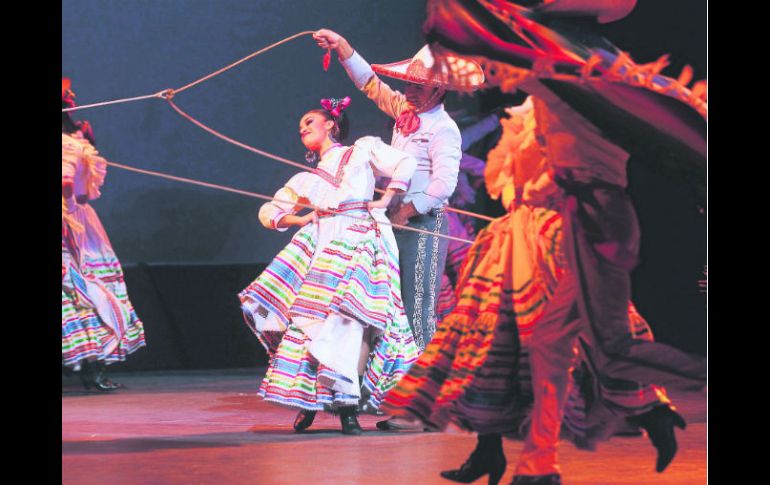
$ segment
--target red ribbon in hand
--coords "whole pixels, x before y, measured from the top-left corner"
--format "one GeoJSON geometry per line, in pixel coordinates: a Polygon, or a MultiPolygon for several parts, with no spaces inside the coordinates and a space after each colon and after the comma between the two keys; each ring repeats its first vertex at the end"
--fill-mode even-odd
{"type": "Polygon", "coordinates": [[[324,71],[328,71],[330,65],[331,57],[331,49],[327,49],[327,51],[323,57],[323,67],[324,71]]]}

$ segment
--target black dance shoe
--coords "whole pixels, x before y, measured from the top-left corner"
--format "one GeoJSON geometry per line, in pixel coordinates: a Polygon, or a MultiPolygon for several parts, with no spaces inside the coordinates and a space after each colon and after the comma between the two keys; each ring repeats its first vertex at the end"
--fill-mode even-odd
{"type": "Polygon", "coordinates": [[[510,485],[562,485],[560,474],[549,474],[547,475],[515,475],[510,485]]]}
{"type": "Polygon", "coordinates": [[[678,448],[674,430],[674,426],[684,430],[686,427],[686,423],[682,416],[675,412],[667,405],[660,405],[641,415],[629,418],[627,420],[645,429],[653,445],[658,452],[656,464],[656,470],[658,473],[663,472],[673,459],[676,453],[678,448]]]}
{"type": "Polygon", "coordinates": [[[104,365],[99,362],[92,362],[84,361],[78,374],[82,383],[87,390],[93,388],[102,392],[111,392],[123,387],[121,384],[113,382],[106,378],[104,370],[104,365]]]}
{"type": "Polygon", "coordinates": [[[339,409],[340,415],[340,420],[342,428],[342,433],[348,435],[361,435],[363,431],[357,419],[357,412],[355,406],[351,406],[349,407],[343,407],[339,409]]]}
{"type": "Polygon", "coordinates": [[[316,411],[302,410],[301,409],[294,420],[293,427],[295,431],[300,432],[306,429],[311,426],[313,422],[316,415],[316,411]]]}
{"type": "Polygon", "coordinates": [[[497,485],[505,472],[506,466],[506,459],[501,447],[498,451],[482,453],[480,450],[475,450],[461,467],[455,470],[449,470],[440,472],[441,476],[449,480],[461,483],[471,483],[489,473],[488,485],[497,485]]]}

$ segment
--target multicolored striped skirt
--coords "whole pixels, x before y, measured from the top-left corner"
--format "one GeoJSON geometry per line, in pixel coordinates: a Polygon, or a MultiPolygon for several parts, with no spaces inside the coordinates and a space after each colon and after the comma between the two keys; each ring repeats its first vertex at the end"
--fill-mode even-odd
{"type": "MultiPolygon", "coordinates": [[[[479,433],[499,433],[518,438],[525,438],[532,404],[531,376],[527,343],[566,265],[560,248],[562,220],[559,203],[550,207],[534,208],[523,206],[494,221],[480,233],[470,248],[458,282],[457,303],[453,312],[442,321],[431,342],[407,374],[385,398],[382,409],[392,415],[415,417],[431,428],[441,430],[451,423],[463,429],[479,433]]],[[[652,386],[612,389],[597,385],[583,365],[577,365],[573,376],[576,380],[565,411],[565,434],[582,448],[592,448],[598,440],[607,438],[608,420],[624,421],[624,417],[641,413],[666,400],[663,390],[652,386]]],[[[649,326],[630,305],[631,323],[640,338],[651,338],[649,326]]]]}
{"type": "Polygon", "coordinates": [[[271,355],[270,364],[259,390],[259,395],[269,401],[309,410],[320,410],[358,404],[362,389],[370,406],[377,407],[385,394],[398,382],[419,355],[404,312],[401,293],[397,250],[390,227],[379,224],[359,202],[342,203],[339,209],[356,218],[337,215],[322,217],[317,225],[309,224],[301,228],[258,278],[238,295],[246,322],[271,355]],[[372,348],[361,388],[356,367],[363,337],[369,339],[372,348]]]}
{"type": "Polygon", "coordinates": [[[78,370],[82,360],[99,361],[108,364],[125,360],[128,355],[146,345],[143,326],[128,298],[122,269],[94,209],[88,205],[80,205],[69,215],[83,227],[75,229],[65,222],[62,227],[62,364],[78,370]]]}

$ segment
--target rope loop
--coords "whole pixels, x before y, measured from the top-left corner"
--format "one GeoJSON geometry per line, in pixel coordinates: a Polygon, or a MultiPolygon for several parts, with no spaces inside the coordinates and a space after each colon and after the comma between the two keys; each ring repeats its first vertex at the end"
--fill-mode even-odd
{"type": "Polygon", "coordinates": [[[169,101],[173,98],[176,92],[174,89],[170,88],[165,90],[164,90],[157,93],[157,97],[169,101]]]}
{"type": "MultiPolygon", "coordinates": [[[[180,109],[173,101],[175,95],[217,76],[257,56],[289,41],[305,35],[312,35],[316,31],[303,31],[261,49],[235,62],[186,85],[175,89],[170,88],[162,90],[156,93],[132,98],[128,98],[62,109],[64,112],[128,102],[154,98],[159,98],[167,101],[170,107],[183,117],[202,129],[227,142],[271,159],[305,170],[310,170],[306,165],[297,163],[245,144],[224,135],[205,125],[180,109]]],[[[492,222],[494,218],[484,215],[445,206],[445,210],[492,222]]],[[[377,192],[385,192],[377,189],[377,192]]]]}

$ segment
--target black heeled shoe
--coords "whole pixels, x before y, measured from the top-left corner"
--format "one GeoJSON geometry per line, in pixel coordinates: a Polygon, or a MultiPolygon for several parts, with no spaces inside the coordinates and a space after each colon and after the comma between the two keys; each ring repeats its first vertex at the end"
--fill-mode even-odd
{"type": "Polygon", "coordinates": [[[350,407],[346,407],[340,408],[340,420],[342,428],[342,433],[348,435],[361,435],[363,431],[357,419],[357,414],[355,405],[350,407]]]}
{"type": "Polygon", "coordinates": [[[87,361],[84,361],[78,374],[82,383],[86,390],[90,390],[92,387],[101,392],[111,392],[123,387],[121,384],[113,382],[106,378],[104,371],[104,365],[97,362],[91,363],[87,361]]]}
{"type": "Polygon", "coordinates": [[[641,415],[629,418],[627,419],[631,422],[646,430],[647,434],[658,453],[656,463],[656,471],[659,473],[663,472],[673,459],[678,449],[677,443],[674,430],[675,426],[683,430],[686,428],[686,423],[682,416],[675,412],[667,405],[660,405],[641,415]]]}
{"type": "Polygon", "coordinates": [[[459,469],[443,471],[439,473],[443,478],[460,483],[470,483],[489,473],[488,485],[497,485],[504,474],[507,463],[501,446],[498,450],[490,451],[476,449],[459,469]]]}
{"type": "Polygon", "coordinates": [[[316,415],[316,411],[301,410],[297,415],[294,421],[293,425],[294,431],[300,432],[306,429],[311,426],[313,422],[316,415]]]}

